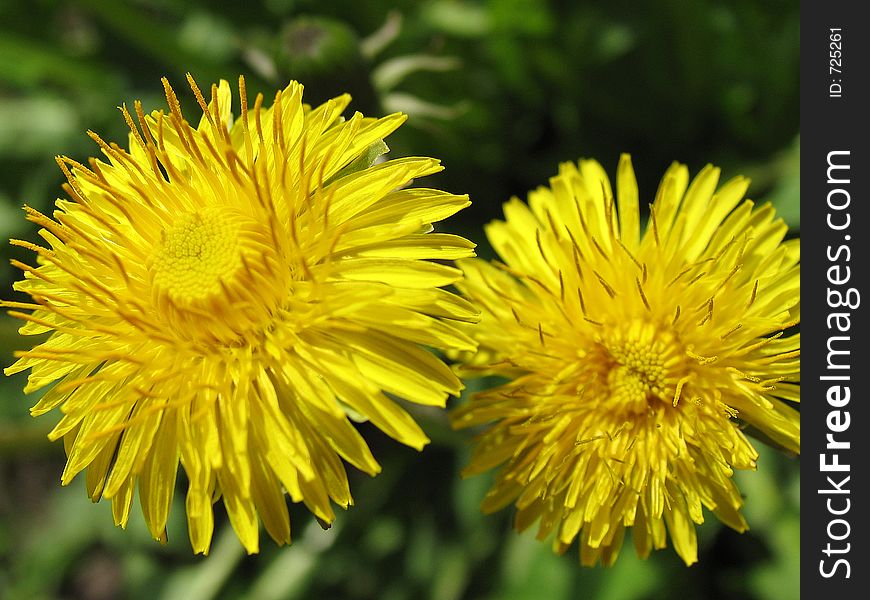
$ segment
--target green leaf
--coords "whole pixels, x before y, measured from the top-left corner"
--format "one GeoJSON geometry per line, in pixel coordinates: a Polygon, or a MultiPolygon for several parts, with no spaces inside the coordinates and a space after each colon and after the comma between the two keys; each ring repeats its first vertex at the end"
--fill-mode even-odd
{"type": "Polygon", "coordinates": [[[378,158],[388,152],[389,148],[383,140],[378,140],[367,147],[365,151],[357,158],[338,172],[326,182],[322,185],[325,187],[331,183],[341,178],[364,170],[372,166],[378,158]]]}

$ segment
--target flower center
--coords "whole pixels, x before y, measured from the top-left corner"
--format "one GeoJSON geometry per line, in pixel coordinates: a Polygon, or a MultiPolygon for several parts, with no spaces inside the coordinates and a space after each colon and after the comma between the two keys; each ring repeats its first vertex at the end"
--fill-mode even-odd
{"type": "Polygon", "coordinates": [[[153,300],[160,316],[170,324],[175,335],[183,339],[225,346],[239,343],[243,338],[268,326],[285,295],[288,273],[282,266],[272,239],[266,227],[238,211],[215,207],[185,214],[163,232],[161,241],[156,248],[151,267],[153,300]]]}
{"type": "Polygon", "coordinates": [[[600,341],[610,398],[618,407],[634,412],[644,412],[652,402],[660,401],[671,405],[678,383],[686,371],[681,357],[684,353],[672,332],[661,329],[646,321],[634,320],[623,327],[614,329],[600,341]]]}
{"type": "Polygon", "coordinates": [[[153,284],[179,305],[187,306],[219,293],[222,281],[226,284],[233,279],[242,265],[239,243],[240,220],[226,217],[222,210],[208,209],[203,211],[184,215],[173,226],[166,230],[154,260],[153,284]]]}

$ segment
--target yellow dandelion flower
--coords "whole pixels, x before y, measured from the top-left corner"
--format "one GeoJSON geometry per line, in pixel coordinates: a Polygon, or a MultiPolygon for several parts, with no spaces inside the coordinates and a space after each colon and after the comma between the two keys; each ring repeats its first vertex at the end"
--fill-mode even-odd
{"type": "Polygon", "coordinates": [[[509,382],[477,395],[451,416],[456,428],[490,424],[479,437],[467,475],[502,466],[482,506],[487,513],[514,503],[519,531],[539,521],[539,539],[554,535],[554,551],[562,553],[579,537],[581,564],[614,563],[628,526],[640,557],[665,546],[667,532],[679,556],[689,565],[698,559],[695,526],[703,521],[705,507],[734,530],[745,531],[741,496],[731,477],[734,469],[755,469],[757,454],[739,426],[746,423],[795,454],[800,450],[799,413],[784,401],[799,402],[799,335],[789,330],[799,323],[799,239],[783,241],[787,228],[769,205],[758,207],[744,197],[749,181],[738,176],[717,189],[720,170],[708,165],[690,182],[686,166],[675,164],[665,173],[641,236],[638,189],[629,156],[623,155],[618,168],[615,201],[605,171],[594,160],[562,165],[549,186],[530,192],[528,206],[516,198],[504,205],[505,220],[491,223],[485,232],[504,264],[471,259],[460,262],[467,279],[458,287],[484,311],[474,333],[481,350],[467,358],[467,372],[507,377],[509,382]]]}
{"type": "Polygon", "coordinates": [[[68,458],[61,482],[65,485],[84,469],[90,498],[111,498],[115,523],[126,525],[136,487],[146,523],[155,538],[163,539],[180,460],[189,481],[186,509],[193,550],[207,554],[213,531],[213,503],[222,496],[231,524],[249,553],[258,551],[258,519],[278,543],[290,542],[290,527],[285,492],[326,523],[334,520],[333,502],[344,508],[352,503],[343,459],[371,476],[381,469],[350,419],[370,421],[394,439],[420,450],[429,439],[393,396],[422,405],[443,406],[448,395],[460,393],[461,383],[439,359],[420,345],[444,349],[472,349],[475,344],[453,325],[477,318],[472,305],[441,288],[460,279],[461,270],[432,260],[473,256],[473,244],[458,236],[432,232],[432,225],[470,204],[467,197],[424,188],[401,189],[408,181],[442,170],[435,159],[412,157],[371,164],[387,149],[382,140],[401,125],[406,116],[341,118],[351,98],[345,94],[314,108],[302,103],[302,85],[292,82],[265,108],[260,94],[251,107],[240,77],[241,115],[233,120],[229,84],[212,85],[208,103],[191,76],[187,78],[203,113],[196,128],[185,122],[176,95],[164,79],[169,113],[121,110],[131,130],[128,151],[91,133],[108,162],[91,159],[89,168],[63,156],[57,160],[68,180],[69,200],[59,199],[52,218],[25,207],[48,247],[12,240],[37,253],[38,268],[13,261],[25,274],[14,288],[31,296],[33,302],[4,302],[23,320],[22,335],[51,333],[47,340],[22,353],[6,374],[31,369],[25,392],[51,386],[30,412],[38,416],[59,406],[63,416],[48,438],[63,438],[68,458]]]}

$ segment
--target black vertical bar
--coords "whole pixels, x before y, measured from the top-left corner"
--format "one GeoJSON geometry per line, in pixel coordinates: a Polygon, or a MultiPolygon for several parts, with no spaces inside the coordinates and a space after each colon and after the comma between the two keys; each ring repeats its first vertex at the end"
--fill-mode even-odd
{"type": "Polygon", "coordinates": [[[802,346],[801,583],[804,598],[852,599],[869,597],[870,585],[868,514],[870,414],[866,373],[870,371],[870,339],[867,330],[870,290],[867,286],[870,266],[866,240],[870,237],[868,149],[868,98],[866,81],[870,59],[870,23],[862,15],[865,3],[839,1],[801,3],[801,134],[802,346]]]}

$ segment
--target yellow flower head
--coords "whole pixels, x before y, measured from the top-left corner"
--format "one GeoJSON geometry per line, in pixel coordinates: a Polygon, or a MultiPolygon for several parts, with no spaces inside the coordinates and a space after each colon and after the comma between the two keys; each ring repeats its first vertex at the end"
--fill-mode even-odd
{"type": "Polygon", "coordinates": [[[208,104],[191,77],[189,83],[204,114],[195,128],[185,122],[174,91],[163,80],[170,113],[121,110],[131,130],[128,151],[92,135],[108,161],[91,160],[88,168],[66,157],[58,158],[71,200],[58,199],[52,219],[26,207],[48,248],[13,240],[37,253],[38,268],[16,262],[26,276],[14,288],[31,296],[34,303],[4,302],[23,320],[22,335],[51,333],[47,340],[24,352],[6,374],[31,369],[25,392],[52,386],[31,411],[36,416],[60,406],[63,417],[48,437],[63,438],[68,456],[63,485],[84,469],[91,499],[110,498],[116,524],[126,525],[137,486],[145,519],[155,538],[163,539],[180,459],[189,481],[186,506],[191,543],[196,552],[207,553],[213,532],[212,503],[222,496],[230,521],[248,552],[258,551],[258,517],[278,544],[291,540],[285,492],[326,523],[334,519],[331,501],[346,508],[352,500],[342,459],[373,476],[381,469],[350,419],[368,420],[401,443],[420,449],[429,439],[391,395],[419,404],[441,406],[463,386],[449,369],[419,344],[445,349],[473,349],[474,343],[451,324],[477,318],[469,303],[440,288],[461,278],[459,269],[427,260],[473,257],[473,244],[460,237],[432,232],[432,225],[468,205],[468,198],[430,189],[400,189],[409,181],[441,170],[438,160],[414,157],[371,164],[387,150],[382,140],[406,119],[399,113],[379,119],[341,115],[351,99],[345,94],[315,108],[302,103],[302,86],[293,81],[266,109],[259,95],[251,107],[240,77],[241,115],[234,122],[228,82],[212,87],[208,104]]]}
{"type": "Polygon", "coordinates": [[[753,469],[758,455],[738,425],[749,424],[789,451],[800,452],[799,413],[783,401],[799,402],[799,336],[790,330],[799,323],[799,239],[783,241],[787,228],[769,204],[758,208],[743,198],[749,182],[740,176],[717,188],[720,170],[708,165],[690,182],[686,166],[673,164],[662,180],[643,235],[640,226],[638,189],[629,157],[623,155],[618,168],[616,201],[603,168],[593,161],[562,165],[550,185],[529,193],[529,206],[514,198],[504,206],[506,221],[489,224],[486,234],[505,264],[470,260],[460,262],[467,279],[458,287],[484,311],[474,335],[480,344],[479,353],[467,356],[469,372],[507,377],[509,382],[479,394],[452,415],[455,427],[491,424],[480,436],[467,475],[503,465],[482,506],[488,512],[516,503],[516,527],[521,531],[538,520],[541,540],[554,532],[554,550],[561,553],[579,536],[581,564],[614,563],[629,525],[640,557],[666,545],[666,529],[678,554],[689,565],[697,560],[695,524],[703,522],[703,506],[738,532],[748,527],[739,510],[743,501],[731,477],[734,469],[753,469]]]}

